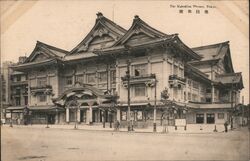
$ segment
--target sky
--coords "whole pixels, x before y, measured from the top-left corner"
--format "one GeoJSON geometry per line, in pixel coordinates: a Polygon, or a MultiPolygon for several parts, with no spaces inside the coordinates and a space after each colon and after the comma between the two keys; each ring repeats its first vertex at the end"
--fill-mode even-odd
{"type": "Polygon", "coordinates": [[[249,22],[248,1],[243,0],[235,2],[231,1],[150,1],[151,0],[129,1],[83,1],[75,0],[71,1],[67,0],[60,1],[54,0],[51,1],[45,0],[41,1],[21,1],[9,3],[1,0],[1,61],[10,61],[17,62],[19,56],[29,56],[34,48],[37,41],[39,41],[70,51],[84,38],[94,25],[97,12],[102,12],[104,16],[128,30],[133,21],[134,15],[139,15],[141,19],[153,27],[167,34],[171,34],[178,33],[181,40],[189,47],[194,47],[230,41],[230,47],[233,64],[235,72],[242,72],[243,76],[244,89],[242,91],[242,96],[244,96],[244,104],[249,103],[249,34],[248,30],[249,22]],[[183,13],[179,13],[179,9],[183,9],[183,13]],[[196,14],[196,10],[200,10],[200,14],[196,14]],[[208,10],[208,14],[204,14],[204,10],[208,10]],[[188,9],[193,12],[188,14],[188,9]],[[179,8],[185,6],[191,8],[179,8]]]}

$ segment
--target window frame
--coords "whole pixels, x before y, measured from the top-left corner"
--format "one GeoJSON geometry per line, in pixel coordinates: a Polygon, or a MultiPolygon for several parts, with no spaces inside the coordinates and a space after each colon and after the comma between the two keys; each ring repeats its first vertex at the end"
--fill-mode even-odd
{"type": "MultiPolygon", "coordinates": [[[[137,85],[134,85],[134,95],[135,97],[145,97],[146,96],[146,85],[145,84],[137,84],[137,85]],[[141,88],[141,89],[144,88],[144,94],[143,95],[139,94],[140,93],[140,91],[137,90],[141,88]],[[139,94],[139,95],[138,94],[139,94]]],[[[142,91],[141,92],[142,92],[142,91]]]]}

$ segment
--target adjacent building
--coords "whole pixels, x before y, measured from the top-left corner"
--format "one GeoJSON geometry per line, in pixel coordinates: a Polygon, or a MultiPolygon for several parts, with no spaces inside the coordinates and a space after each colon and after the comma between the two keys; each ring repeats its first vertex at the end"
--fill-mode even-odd
{"type": "MultiPolygon", "coordinates": [[[[181,41],[177,34],[166,34],[150,26],[136,15],[130,28],[127,30],[98,13],[95,25],[83,40],[74,48],[70,52],[38,41],[32,53],[24,62],[11,66],[14,71],[13,80],[20,72],[25,74],[25,82],[19,87],[25,91],[18,97],[14,97],[14,103],[19,103],[19,98],[24,100],[30,115],[32,123],[51,123],[62,124],[76,122],[83,124],[100,124],[120,122],[122,126],[147,127],[155,124],[160,125],[167,121],[168,125],[176,125],[176,119],[180,119],[189,124],[222,124],[231,118],[235,107],[239,102],[240,91],[243,87],[241,73],[234,72],[231,57],[229,42],[226,42],[194,48],[190,48],[181,41]]],[[[8,108],[15,110],[14,106],[8,108]]]]}

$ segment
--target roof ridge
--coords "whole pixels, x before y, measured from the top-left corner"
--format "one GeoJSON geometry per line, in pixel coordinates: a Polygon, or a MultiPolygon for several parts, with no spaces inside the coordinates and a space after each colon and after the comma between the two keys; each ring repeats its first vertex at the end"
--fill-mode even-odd
{"type": "Polygon", "coordinates": [[[237,72],[235,73],[229,73],[219,74],[218,77],[221,76],[230,76],[240,74],[242,74],[242,72],[237,72]]]}
{"type": "Polygon", "coordinates": [[[45,46],[53,50],[61,51],[61,52],[65,53],[69,53],[69,51],[56,47],[45,43],[40,41],[37,41],[38,46],[40,44],[45,46]]]}
{"type": "Polygon", "coordinates": [[[127,31],[127,30],[119,25],[113,21],[112,21],[109,19],[105,17],[102,18],[104,19],[113,25],[116,26],[125,32],[127,31]]]}
{"type": "Polygon", "coordinates": [[[229,44],[230,41],[226,41],[224,42],[213,44],[206,45],[194,47],[190,48],[193,50],[198,49],[203,49],[215,46],[217,46],[225,44],[229,44]]]}

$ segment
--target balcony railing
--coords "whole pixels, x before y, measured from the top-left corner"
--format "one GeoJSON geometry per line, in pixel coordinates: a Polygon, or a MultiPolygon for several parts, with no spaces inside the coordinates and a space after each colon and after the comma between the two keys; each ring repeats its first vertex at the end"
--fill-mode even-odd
{"type": "Polygon", "coordinates": [[[186,82],[186,79],[178,76],[176,75],[170,75],[169,78],[169,82],[171,89],[172,87],[176,87],[180,88],[184,86],[185,86],[186,82]]]}
{"type": "Polygon", "coordinates": [[[176,75],[170,75],[169,78],[169,80],[178,80],[185,83],[186,82],[186,78],[183,78],[176,75]]]}
{"type": "Polygon", "coordinates": [[[24,85],[28,85],[28,81],[26,80],[24,81],[13,82],[12,80],[11,85],[11,86],[15,86],[24,85]]]}
{"type": "Polygon", "coordinates": [[[34,90],[47,89],[52,89],[52,86],[50,85],[39,85],[41,86],[36,86],[30,87],[30,90],[34,90]]]}
{"type": "Polygon", "coordinates": [[[139,84],[144,83],[149,86],[153,86],[155,83],[156,79],[156,75],[154,74],[143,74],[145,75],[133,76],[129,76],[131,77],[126,76],[122,77],[121,78],[123,82],[123,85],[126,87],[128,83],[128,79],[130,79],[130,83],[131,85],[135,84],[139,84]]]}
{"type": "Polygon", "coordinates": [[[48,95],[52,94],[52,86],[50,85],[40,85],[42,86],[38,86],[30,87],[30,90],[32,95],[36,95],[37,93],[41,93],[48,94],[48,95]]]}

